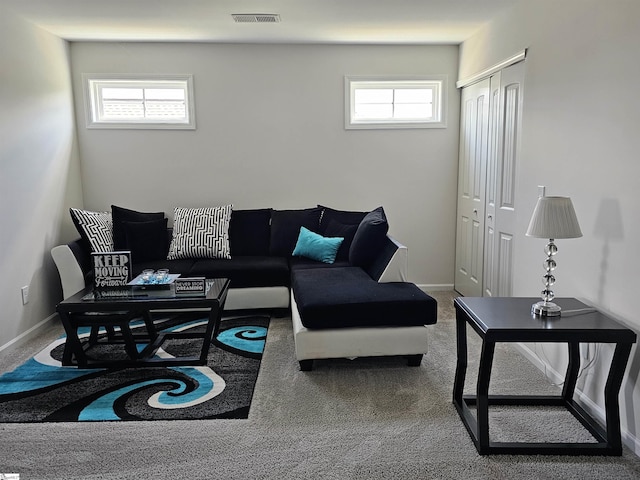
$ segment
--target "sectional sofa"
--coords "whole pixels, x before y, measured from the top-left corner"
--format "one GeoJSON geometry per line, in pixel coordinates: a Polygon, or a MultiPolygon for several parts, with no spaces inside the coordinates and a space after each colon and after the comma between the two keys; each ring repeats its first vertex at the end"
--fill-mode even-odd
{"type": "Polygon", "coordinates": [[[428,326],[436,322],[436,301],[407,280],[407,248],[388,235],[388,223],[382,206],[370,212],[342,211],[323,206],[293,210],[260,209],[234,210],[231,205],[210,208],[176,208],[171,229],[163,212],[140,212],[112,205],[111,212],[92,212],[71,208],[71,215],[80,235],[80,239],[52,248],[52,255],[60,275],[64,296],[68,297],[92,282],[91,251],[131,251],[133,277],[145,269],[166,268],[183,276],[225,277],[231,280],[225,310],[264,310],[291,313],[297,358],[302,370],[311,370],[314,359],[390,355],[408,356],[410,365],[419,365],[428,348],[428,326]]]}

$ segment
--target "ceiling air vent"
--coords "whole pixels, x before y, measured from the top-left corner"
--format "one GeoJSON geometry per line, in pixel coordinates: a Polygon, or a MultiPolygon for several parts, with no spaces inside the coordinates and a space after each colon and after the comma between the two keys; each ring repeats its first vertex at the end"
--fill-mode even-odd
{"type": "Polygon", "coordinates": [[[237,23],[280,23],[280,16],[277,14],[232,14],[233,19],[237,23]]]}

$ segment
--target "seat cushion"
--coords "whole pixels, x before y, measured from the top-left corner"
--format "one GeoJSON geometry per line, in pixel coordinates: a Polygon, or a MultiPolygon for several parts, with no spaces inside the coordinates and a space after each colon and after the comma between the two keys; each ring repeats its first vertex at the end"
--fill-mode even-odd
{"type": "Polygon", "coordinates": [[[289,266],[292,271],[298,269],[330,268],[341,267],[346,267],[350,266],[349,262],[344,260],[342,261],[336,260],[333,264],[329,264],[304,257],[292,257],[288,259],[289,262],[289,266]]]}
{"type": "Polygon", "coordinates": [[[310,329],[319,329],[353,327],[400,326],[417,326],[437,323],[437,302],[414,284],[405,282],[378,283],[359,267],[334,267],[332,268],[309,269],[297,268],[292,273],[292,288],[303,326],[310,329]]]}
{"type": "Polygon", "coordinates": [[[189,273],[190,276],[204,276],[210,278],[222,277],[231,279],[230,288],[289,286],[290,282],[290,277],[287,259],[283,257],[263,256],[237,256],[230,259],[199,259],[193,265],[189,273]]]}

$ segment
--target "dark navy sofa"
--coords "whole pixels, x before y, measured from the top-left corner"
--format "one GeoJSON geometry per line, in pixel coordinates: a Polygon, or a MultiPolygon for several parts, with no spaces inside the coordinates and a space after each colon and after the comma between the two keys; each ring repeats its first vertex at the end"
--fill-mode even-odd
{"type": "MultiPolygon", "coordinates": [[[[133,277],[145,269],[168,268],[170,272],[186,276],[223,277],[231,279],[225,310],[291,310],[296,346],[296,356],[303,370],[311,370],[313,359],[389,355],[409,356],[409,364],[418,365],[428,347],[427,326],[437,322],[436,301],[407,280],[407,248],[388,235],[388,224],[382,207],[370,212],[348,212],[320,206],[314,208],[291,210],[260,209],[232,211],[228,232],[231,258],[222,259],[210,258],[167,260],[166,255],[171,239],[171,229],[166,229],[166,236],[148,238],[139,253],[132,251],[133,277]],[[325,263],[301,256],[292,256],[302,226],[323,236],[344,238],[333,263],[325,263]]],[[[53,248],[52,255],[59,270],[64,296],[68,297],[91,282],[91,251],[88,243],[82,238],[53,248]]],[[[119,214],[130,212],[134,211],[120,209],[119,214]]]]}

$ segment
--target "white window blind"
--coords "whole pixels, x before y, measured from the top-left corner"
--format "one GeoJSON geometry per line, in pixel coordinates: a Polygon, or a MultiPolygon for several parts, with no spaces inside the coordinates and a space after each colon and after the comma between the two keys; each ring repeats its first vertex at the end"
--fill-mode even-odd
{"type": "Polygon", "coordinates": [[[193,109],[192,76],[140,78],[123,77],[109,78],[88,76],[85,81],[87,95],[87,118],[89,128],[178,128],[195,129],[193,109]]]}
{"type": "Polygon", "coordinates": [[[353,77],[345,77],[345,128],[349,129],[366,128],[416,128],[445,127],[444,116],[444,103],[443,98],[445,87],[444,79],[412,79],[408,80],[400,79],[364,79],[353,77]]]}

